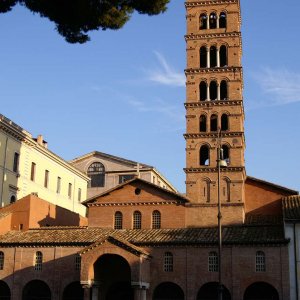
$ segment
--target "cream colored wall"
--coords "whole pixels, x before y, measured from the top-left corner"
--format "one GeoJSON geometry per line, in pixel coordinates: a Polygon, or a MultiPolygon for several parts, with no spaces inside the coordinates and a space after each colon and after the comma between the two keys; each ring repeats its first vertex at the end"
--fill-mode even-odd
{"type": "Polygon", "coordinates": [[[30,146],[25,144],[21,146],[20,167],[20,175],[18,185],[20,189],[18,193],[18,198],[21,198],[33,192],[37,192],[39,197],[52,203],[63,207],[72,211],[77,212],[82,215],[85,215],[86,208],[80,204],[78,200],[78,189],[81,188],[81,201],[86,200],[87,188],[87,180],[77,175],[71,169],[63,165],[43,148],[41,145],[30,146]],[[31,166],[33,161],[36,165],[35,176],[35,181],[31,181],[31,166]],[[44,185],[45,177],[45,170],[49,170],[48,185],[47,189],[44,185]],[[60,193],[57,193],[57,178],[61,177],[61,188],[60,193]],[[72,183],[72,193],[71,197],[68,197],[68,191],[69,183],[72,183]]]}
{"type": "Polygon", "coordinates": [[[17,196],[17,189],[19,181],[18,173],[13,172],[13,164],[15,151],[20,154],[21,142],[14,138],[4,132],[0,131],[0,191],[1,207],[9,203],[10,203],[10,198],[13,194],[17,196]]]}

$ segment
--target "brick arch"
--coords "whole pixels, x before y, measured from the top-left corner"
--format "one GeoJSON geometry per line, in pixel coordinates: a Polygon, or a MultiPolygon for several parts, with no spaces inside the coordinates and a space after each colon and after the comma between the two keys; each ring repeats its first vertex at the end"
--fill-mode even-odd
{"type": "Polygon", "coordinates": [[[94,265],[97,260],[102,256],[106,254],[111,254],[119,256],[123,258],[129,264],[131,271],[131,279],[133,282],[137,282],[141,281],[141,275],[144,281],[150,280],[150,276],[149,271],[150,271],[149,264],[149,259],[146,255],[138,253],[133,253],[123,248],[106,241],[106,242],[99,246],[94,248],[89,251],[81,253],[82,261],[81,259],[81,264],[80,281],[90,283],[94,278],[94,265]]]}

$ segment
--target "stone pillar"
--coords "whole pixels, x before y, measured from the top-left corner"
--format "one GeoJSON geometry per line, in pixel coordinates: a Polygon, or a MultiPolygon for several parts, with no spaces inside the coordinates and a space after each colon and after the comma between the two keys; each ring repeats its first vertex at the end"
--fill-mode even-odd
{"type": "Polygon", "coordinates": [[[211,100],[210,99],[210,84],[211,83],[207,82],[207,101],[211,100]]]}
{"type": "Polygon", "coordinates": [[[217,52],[217,67],[220,67],[220,50],[217,46],[217,50],[216,48],[217,52]]]}
{"type": "Polygon", "coordinates": [[[147,300],[147,290],[149,287],[149,283],[143,282],[132,282],[132,287],[134,290],[134,300],[147,300]]]}
{"type": "Polygon", "coordinates": [[[209,22],[210,16],[208,13],[207,18],[207,29],[210,29],[210,23],[209,22]]]}
{"type": "Polygon", "coordinates": [[[84,289],[84,298],[82,299],[86,300],[90,300],[91,298],[91,284],[90,280],[86,281],[81,281],[80,284],[81,284],[83,289],[84,289]]]}
{"type": "Polygon", "coordinates": [[[207,47],[207,68],[210,68],[210,49],[211,48],[207,47]]]}
{"type": "Polygon", "coordinates": [[[217,85],[217,100],[220,100],[221,98],[220,88],[220,84],[218,82],[217,85]]]}
{"type": "Polygon", "coordinates": [[[98,282],[93,282],[92,289],[92,300],[99,300],[100,290],[100,283],[98,282]]]}
{"type": "Polygon", "coordinates": [[[216,20],[216,28],[219,28],[219,15],[215,16],[217,17],[216,20]]]}

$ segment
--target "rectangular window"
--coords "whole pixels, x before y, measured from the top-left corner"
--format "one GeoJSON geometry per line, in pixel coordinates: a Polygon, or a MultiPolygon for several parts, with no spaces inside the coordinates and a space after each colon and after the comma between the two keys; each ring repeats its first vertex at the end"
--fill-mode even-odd
{"type": "Polygon", "coordinates": [[[31,168],[31,176],[30,177],[31,181],[35,181],[36,166],[37,165],[33,162],[32,161],[31,168]]]}
{"type": "Polygon", "coordinates": [[[78,188],[78,202],[81,202],[81,188],[78,188]]]}
{"type": "Polygon", "coordinates": [[[75,257],[75,270],[80,270],[81,268],[81,256],[77,254],[75,257]]]}
{"type": "Polygon", "coordinates": [[[134,178],[134,175],[130,174],[126,174],[128,175],[119,175],[119,184],[123,183],[134,178]]]}
{"type": "Polygon", "coordinates": [[[57,177],[57,186],[56,193],[60,194],[61,188],[61,178],[59,177],[57,177]]]}
{"type": "Polygon", "coordinates": [[[72,185],[73,184],[69,183],[68,188],[68,197],[71,198],[72,194],[72,185]]]}
{"type": "Polygon", "coordinates": [[[47,170],[45,170],[44,185],[45,188],[48,188],[49,175],[49,171],[47,170]]]}
{"type": "Polygon", "coordinates": [[[13,172],[18,172],[19,164],[19,153],[15,152],[14,155],[13,168],[13,172]]]}

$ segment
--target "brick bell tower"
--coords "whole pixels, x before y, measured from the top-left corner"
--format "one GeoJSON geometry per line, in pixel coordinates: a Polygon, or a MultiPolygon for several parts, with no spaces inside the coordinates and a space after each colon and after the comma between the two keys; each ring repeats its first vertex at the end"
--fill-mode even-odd
{"type": "Polygon", "coordinates": [[[244,114],[242,94],[243,88],[243,76],[241,63],[242,45],[240,28],[241,23],[240,0],[213,0],[203,1],[187,0],[185,4],[186,8],[187,31],[186,40],[187,61],[186,78],[186,132],[184,136],[186,140],[186,191],[191,203],[187,210],[186,223],[187,227],[198,226],[211,226],[217,224],[218,180],[217,157],[218,133],[221,129],[221,141],[224,157],[228,164],[227,168],[221,170],[220,183],[220,195],[222,206],[222,224],[238,224],[244,222],[244,185],[246,177],[244,155],[245,146],[244,129],[244,114]]]}

